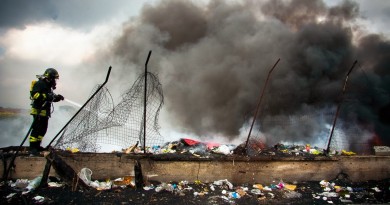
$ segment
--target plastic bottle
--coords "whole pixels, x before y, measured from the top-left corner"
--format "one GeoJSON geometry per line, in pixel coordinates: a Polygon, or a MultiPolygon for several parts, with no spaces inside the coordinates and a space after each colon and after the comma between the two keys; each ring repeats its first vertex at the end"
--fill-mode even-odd
{"type": "Polygon", "coordinates": [[[25,188],[30,191],[31,191],[38,187],[40,185],[42,178],[42,176],[38,176],[40,177],[37,177],[30,181],[27,187],[25,188]]]}

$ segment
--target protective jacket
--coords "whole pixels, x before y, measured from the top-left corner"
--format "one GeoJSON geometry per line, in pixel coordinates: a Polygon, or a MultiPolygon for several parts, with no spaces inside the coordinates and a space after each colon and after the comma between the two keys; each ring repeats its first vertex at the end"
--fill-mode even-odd
{"type": "Polygon", "coordinates": [[[50,115],[51,105],[53,101],[55,102],[59,100],[55,99],[55,95],[53,92],[51,83],[46,80],[47,79],[41,78],[37,81],[33,81],[32,85],[31,86],[30,93],[32,101],[32,105],[31,114],[33,115],[37,115],[50,117],[50,115]]]}

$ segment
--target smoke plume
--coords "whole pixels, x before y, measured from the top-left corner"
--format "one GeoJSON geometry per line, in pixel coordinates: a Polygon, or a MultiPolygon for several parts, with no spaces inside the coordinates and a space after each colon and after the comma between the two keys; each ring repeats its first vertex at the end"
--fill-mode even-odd
{"type": "MultiPolygon", "coordinates": [[[[155,4],[146,5],[138,18],[132,18],[123,27],[122,33],[112,44],[110,52],[115,60],[124,67],[139,65],[143,65],[148,51],[154,50],[149,67],[151,72],[157,72],[162,81],[165,97],[165,107],[168,111],[173,124],[184,131],[201,136],[216,134],[232,139],[238,136],[240,128],[252,117],[269,70],[279,57],[281,60],[272,74],[261,106],[259,123],[261,131],[277,142],[282,140],[299,141],[319,136],[314,133],[320,132],[321,123],[331,124],[337,104],[343,100],[340,122],[348,122],[347,129],[354,126],[380,136],[385,144],[389,144],[390,140],[385,138],[389,133],[388,115],[379,114],[389,110],[390,97],[389,58],[390,50],[389,41],[379,34],[364,33],[357,22],[360,17],[358,5],[351,1],[345,1],[338,5],[329,7],[322,0],[276,0],[260,3],[256,1],[211,1],[207,4],[197,3],[193,1],[164,0],[155,4]],[[346,96],[341,100],[342,87],[348,71],[356,59],[358,63],[351,74],[346,96]],[[292,120],[298,124],[285,126],[275,123],[275,120],[287,121],[292,120]],[[318,118],[327,113],[332,117],[318,118]]],[[[350,141],[358,140],[364,136],[348,136],[350,141]]],[[[143,67],[139,66],[138,73],[143,72],[143,67]]]]}

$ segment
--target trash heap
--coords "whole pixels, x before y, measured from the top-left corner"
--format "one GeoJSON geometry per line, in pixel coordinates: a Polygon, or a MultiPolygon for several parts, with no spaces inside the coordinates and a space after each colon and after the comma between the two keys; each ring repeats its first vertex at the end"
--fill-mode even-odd
{"type": "Polygon", "coordinates": [[[167,191],[179,196],[192,195],[195,197],[205,197],[209,195],[213,195],[213,198],[218,198],[222,199],[227,202],[231,202],[235,199],[239,199],[243,197],[254,197],[260,200],[263,200],[267,198],[274,198],[275,194],[271,192],[274,190],[284,191],[285,197],[292,198],[299,198],[303,195],[295,191],[297,185],[287,184],[281,181],[276,184],[271,184],[268,186],[264,186],[261,184],[253,184],[252,186],[246,185],[239,186],[235,186],[230,182],[226,178],[222,180],[218,180],[211,183],[203,183],[198,180],[191,184],[187,181],[182,181],[178,183],[162,183],[156,186],[152,184],[144,187],[144,190],[149,191],[161,192],[162,191],[167,191]]]}
{"type": "Polygon", "coordinates": [[[48,188],[35,190],[36,184],[42,179],[38,177],[32,180],[19,179],[15,181],[7,181],[8,185],[12,190],[4,191],[4,183],[0,185],[1,200],[1,204],[11,204],[19,201],[20,203],[21,198],[30,199],[36,204],[51,204],[59,200],[66,204],[81,202],[107,202],[113,203],[114,200],[125,202],[133,201],[138,203],[141,198],[145,202],[154,201],[157,205],[160,199],[162,204],[170,199],[179,202],[188,202],[208,204],[283,204],[287,203],[292,204],[343,204],[360,203],[364,204],[381,203],[390,203],[390,179],[379,181],[373,181],[357,183],[353,183],[346,180],[325,180],[313,182],[293,182],[287,183],[282,180],[277,180],[269,184],[261,184],[257,183],[236,185],[230,182],[226,179],[217,180],[212,182],[202,182],[198,180],[191,182],[187,181],[173,182],[158,182],[146,185],[141,189],[136,189],[134,185],[134,177],[127,178],[125,177],[111,181],[104,182],[104,189],[95,186],[94,183],[101,184],[103,182],[90,181],[90,186],[95,189],[85,190],[82,189],[74,190],[68,184],[60,182],[55,182],[58,178],[51,181],[48,188]],[[78,199],[74,198],[77,195],[78,199]]]}
{"type": "MultiPolygon", "coordinates": [[[[228,155],[233,154],[234,150],[237,146],[232,144],[222,144],[210,142],[203,142],[186,138],[182,138],[176,141],[168,142],[161,146],[156,145],[151,147],[146,147],[146,153],[156,154],[188,154],[196,156],[203,157],[207,156],[211,154],[219,154],[228,155]]],[[[136,146],[139,144],[137,143],[133,145],[126,149],[122,149],[122,153],[130,154],[131,153],[140,154],[145,153],[141,146],[136,146]]]]}
{"type": "MultiPolygon", "coordinates": [[[[225,155],[243,154],[243,150],[245,149],[245,143],[239,145],[229,144],[224,144],[209,142],[203,142],[187,138],[182,138],[176,141],[168,142],[161,146],[146,147],[146,153],[155,154],[155,155],[162,154],[179,154],[190,155],[198,157],[209,157],[214,154],[225,155]]],[[[297,156],[320,155],[325,155],[325,150],[316,146],[311,146],[310,144],[302,145],[286,145],[279,143],[272,147],[268,147],[268,148],[263,145],[261,149],[259,148],[255,149],[251,149],[251,146],[248,147],[248,156],[297,156]]],[[[133,153],[138,154],[145,153],[141,146],[137,144],[133,145],[126,149],[122,149],[122,153],[129,154],[133,153]]],[[[335,150],[331,150],[330,155],[342,155],[349,156],[355,155],[357,154],[351,151],[341,150],[340,152],[335,150]]]]}

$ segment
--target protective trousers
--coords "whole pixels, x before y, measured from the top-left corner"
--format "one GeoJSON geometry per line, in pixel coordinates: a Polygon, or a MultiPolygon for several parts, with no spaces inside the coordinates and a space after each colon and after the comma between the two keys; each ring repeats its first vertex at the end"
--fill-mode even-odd
{"type": "Polygon", "coordinates": [[[32,126],[32,130],[29,138],[30,146],[30,153],[34,155],[36,155],[42,150],[41,145],[40,147],[43,138],[47,131],[48,125],[48,119],[50,119],[46,116],[43,116],[33,115],[34,120],[32,126]]]}

